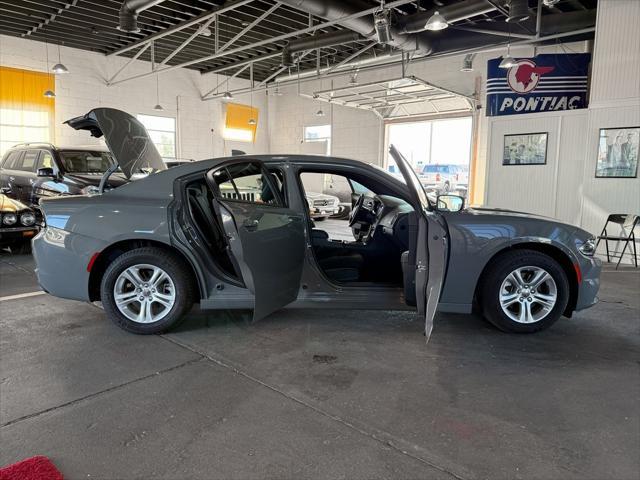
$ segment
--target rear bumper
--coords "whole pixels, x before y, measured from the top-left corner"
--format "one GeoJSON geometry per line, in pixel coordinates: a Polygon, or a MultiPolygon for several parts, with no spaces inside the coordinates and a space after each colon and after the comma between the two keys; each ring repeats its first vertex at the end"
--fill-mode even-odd
{"type": "Polygon", "coordinates": [[[92,255],[103,248],[100,241],[91,238],[49,227],[44,229],[33,239],[32,250],[36,265],[36,273],[38,281],[43,290],[58,297],[82,301],[89,301],[89,274],[87,266],[92,255]]]}
{"type": "Polygon", "coordinates": [[[602,267],[602,263],[600,259],[593,257],[582,257],[580,264],[580,266],[582,281],[579,287],[577,300],[575,309],[576,311],[588,308],[596,304],[599,301],[597,296],[600,285],[600,276],[602,267]]]}

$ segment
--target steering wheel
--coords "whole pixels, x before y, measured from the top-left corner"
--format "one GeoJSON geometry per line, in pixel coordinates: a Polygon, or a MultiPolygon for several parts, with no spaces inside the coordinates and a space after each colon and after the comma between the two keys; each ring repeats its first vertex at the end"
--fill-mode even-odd
{"type": "Polygon", "coordinates": [[[351,227],[358,221],[358,217],[364,203],[365,195],[361,193],[355,204],[350,214],[348,226],[351,227]]]}

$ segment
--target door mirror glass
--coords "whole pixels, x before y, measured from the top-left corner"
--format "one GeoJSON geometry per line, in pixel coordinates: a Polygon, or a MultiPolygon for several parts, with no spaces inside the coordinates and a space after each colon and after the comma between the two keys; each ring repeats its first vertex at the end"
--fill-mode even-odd
{"type": "Polygon", "coordinates": [[[439,195],[437,198],[437,210],[444,212],[457,212],[462,210],[464,206],[464,198],[460,196],[454,195],[439,195]]]}
{"type": "Polygon", "coordinates": [[[42,167],[44,168],[39,168],[37,171],[37,176],[40,177],[55,177],[53,168],[47,167],[42,167]]]}

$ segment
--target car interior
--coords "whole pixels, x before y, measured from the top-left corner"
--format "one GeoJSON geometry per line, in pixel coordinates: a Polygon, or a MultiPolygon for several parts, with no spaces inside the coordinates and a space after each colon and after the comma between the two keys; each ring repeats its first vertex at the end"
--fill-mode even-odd
{"type": "MultiPolygon", "coordinates": [[[[307,226],[317,264],[329,281],[336,284],[354,286],[370,286],[374,285],[400,287],[406,283],[405,276],[412,282],[412,261],[409,250],[417,235],[417,230],[413,207],[385,184],[358,173],[343,174],[339,171],[317,169],[298,172],[299,186],[306,199],[307,189],[324,190],[316,193],[339,194],[341,203],[349,210],[348,214],[341,212],[342,218],[329,218],[321,222],[315,222],[307,211],[307,226]],[[339,193],[330,187],[324,188],[327,177],[332,185],[340,184],[343,188],[339,193]],[[316,178],[310,181],[310,175],[316,178]]],[[[238,201],[286,206],[287,195],[283,172],[277,166],[269,165],[267,174],[258,164],[247,161],[210,172],[209,177],[222,198],[238,201]]],[[[216,261],[217,267],[233,278],[240,279],[239,269],[229,251],[225,234],[218,220],[220,216],[212,191],[204,177],[186,184],[186,195],[189,212],[210,256],[216,261]]]]}

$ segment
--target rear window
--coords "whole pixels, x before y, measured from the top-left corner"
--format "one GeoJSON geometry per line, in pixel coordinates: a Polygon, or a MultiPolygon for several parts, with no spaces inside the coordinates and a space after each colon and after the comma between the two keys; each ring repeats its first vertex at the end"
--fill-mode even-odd
{"type": "Polygon", "coordinates": [[[64,170],[69,173],[104,173],[113,163],[112,155],[108,152],[90,151],[60,151],[60,157],[64,170]]]}

